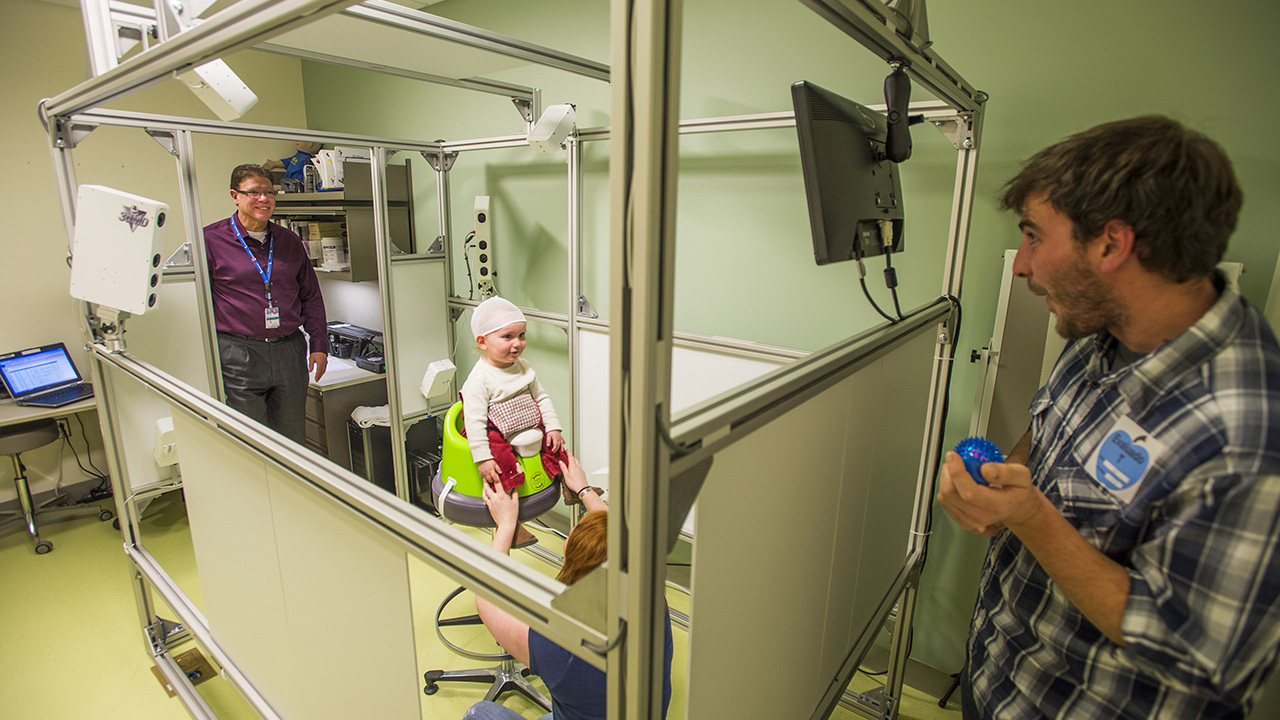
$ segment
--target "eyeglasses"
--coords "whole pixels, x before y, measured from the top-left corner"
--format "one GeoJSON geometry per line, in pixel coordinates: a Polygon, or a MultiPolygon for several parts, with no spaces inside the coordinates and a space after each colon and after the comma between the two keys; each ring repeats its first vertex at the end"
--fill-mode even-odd
{"type": "Polygon", "coordinates": [[[261,198],[272,197],[276,196],[274,190],[246,190],[236,189],[235,192],[243,195],[261,198]]]}

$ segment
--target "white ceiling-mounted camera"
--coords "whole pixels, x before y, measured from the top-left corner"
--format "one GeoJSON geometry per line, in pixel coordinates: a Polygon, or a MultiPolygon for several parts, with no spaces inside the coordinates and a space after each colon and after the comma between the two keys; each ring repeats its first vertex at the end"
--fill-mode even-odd
{"type": "Polygon", "coordinates": [[[573,130],[576,126],[576,113],[573,104],[560,104],[548,107],[528,134],[527,140],[529,145],[540,152],[549,153],[557,151],[562,145],[565,139],[573,130]]]}

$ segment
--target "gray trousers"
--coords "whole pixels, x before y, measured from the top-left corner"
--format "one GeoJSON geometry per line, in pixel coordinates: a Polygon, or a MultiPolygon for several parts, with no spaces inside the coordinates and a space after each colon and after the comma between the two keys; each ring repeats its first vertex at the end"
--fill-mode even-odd
{"type": "Polygon", "coordinates": [[[217,334],[219,354],[227,405],[301,445],[305,439],[305,407],[308,384],[307,360],[308,354],[307,340],[300,330],[276,343],[221,332],[217,334]]]}

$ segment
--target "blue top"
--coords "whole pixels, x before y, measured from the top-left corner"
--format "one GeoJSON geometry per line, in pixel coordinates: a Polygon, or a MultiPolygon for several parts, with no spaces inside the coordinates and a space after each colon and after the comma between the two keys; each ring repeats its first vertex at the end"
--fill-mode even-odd
{"type": "Polygon", "coordinates": [[[1127,647],[1119,649],[1074,607],[1021,542],[1007,529],[992,540],[984,566],[967,652],[975,700],[985,718],[1240,718],[1247,713],[1280,645],[1280,366],[1280,347],[1261,312],[1230,290],[1223,290],[1216,304],[1190,328],[1160,348],[1120,368],[1114,359],[1119,342],[1105,331],[1069,344],[1033,403],[1029,465],[1034,483],[1090,544],[1127,569],[1131,585],[1121,628],[1127,647]]]}
{"type": "MultiPolygon", "coordinates": [[[[542,678],[551,693],[554,720],[606,720],[606,674],[531,629],[528,635],[531,672],[542,678]]],[[[663,717],[666,718],[671,696],[671,671],[673,644],[670,614],[665,614],[663,717]]]]}
{"type": "Polygon", "coordinates": [[[298,151],[292,157],[281,159],[281,163],[284,165],[286,178],[293,179],[300,182],[304,181],[304,169],[314,155],[298,151]]]}

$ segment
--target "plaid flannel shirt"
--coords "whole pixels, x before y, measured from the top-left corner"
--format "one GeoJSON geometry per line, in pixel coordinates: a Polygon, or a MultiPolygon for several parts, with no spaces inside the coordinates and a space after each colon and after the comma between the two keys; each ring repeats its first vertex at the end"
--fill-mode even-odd
{"type": "Polygon", "coordinates": [[[1189,329],[1169,343],[1124,367],[1111,367],[1117,341],[1105,331],[1070,344],[1032,403],[1032,439],[1029,463],[1034,483],[1092,545],[1127,569],[1131,583],[1122,628],[1127,647],[1120,649],[1085,618],[1009,530],[994,537],[985,560],[967,654],[974,697],[985,718],[1158,718],[1243,717],[1275,660],[1280,628],[1280,349],[1261,312],[1229,290],[1189,329]],[[1127,503],[1103,488],[1089,473],[1088,462],[1121,417],[1128,417],[1165,446],[1127,503]]]}

